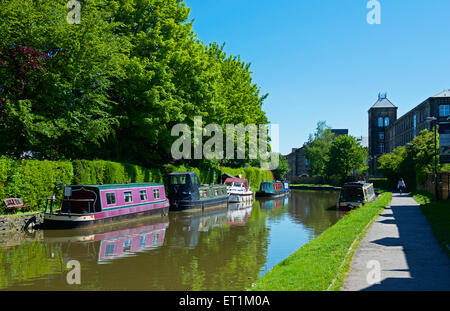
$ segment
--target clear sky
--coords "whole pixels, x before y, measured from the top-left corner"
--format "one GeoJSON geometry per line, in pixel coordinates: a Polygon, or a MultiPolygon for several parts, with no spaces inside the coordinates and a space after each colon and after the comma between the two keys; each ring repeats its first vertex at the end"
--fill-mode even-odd
{"type": "Polygon", "coordinates": [[[387,92],[388,97],[398,108],[399,117],[426,99],[450,87],[450,0],[381,0],[381,25],[371,25],[367,23],[367,15],[371,10],[366,8],[368,0],[185,0],[191,11],[191,16],[194,20],[194,30],[204,43],[212,42],[225,43],[225,52],[235,55],[240,55],[243,60],[252,64],[253,77],[263,93],[270,93],[263,107],[270,121],[280,125],[280,152],[287,155],[293,147],[301,147],[316,127],[317,121],[322,120],[334,128],[348,128],[352,136],[368,136],[368,122],[367,111],[376,102],[378,92],[387,92]]]}

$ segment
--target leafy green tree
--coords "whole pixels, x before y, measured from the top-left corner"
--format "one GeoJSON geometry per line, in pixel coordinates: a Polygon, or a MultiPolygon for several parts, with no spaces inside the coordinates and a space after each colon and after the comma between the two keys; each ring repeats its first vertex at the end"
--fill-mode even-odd
{"type": "MultiPolygon", "coordinates": [[[[397,181],[401,178],[405,179],[406,184],[409,189],[415,189],[416,183],[425,184],[428,174],[434,172],[434,132],[429,132],[428,130],[424,130],[411,141],[410,145],[397,147],[391,152],[380,157],[378,161],[379,165],[379,170],[390,180],[391,186],[395,188],[397,181]]],[[[438,170],[440,170],[439,159],[438,157],[438,170]]],[[[439,139],[437,137],[437,143],[439,143],[439,139]]]]}
{"type": "Polygon", "coordinates": [[[305,155],[309,163],[309,169],[311,175],[325,176],[325,167],[329,150],[332,142],[335,135],[331,131],[331,127],[327,125],[325,121],[318,121],[317,126],[315,133],[309,135],[308,143],[306,144],[305,151],[305,155]]]}
{"type": "Polygon", "coordinates": [[[325,166],[325,172],[327,176],[338,176],[342,183],[347,177],[351,175],[353,171],[361,173],[367,169],[367,148],[363,147],[353,136],[342,135],[335,138],[331,144],[325,166]]]}
{"type": "Polygon", "coordinates": [[[285,156],[279,154],[279,164],[277,168],[276,169],[272,171],[275,179],[278,180],[285,180],[285,177],[286,175],[289,171],[289,167],[288,162],[285,156]]]}
{"type": "Polygon", "coordinates": [[[9,138],[0,140],[0,149],[4,154],[19,156],[30,150],[34,158],[51,159],[98,158],[129,162],[152,167],[173,161],[169,150],[175,138],[171,136],[171,128],[178,123],[193,125],[194,116],[202,116],[204,124],[216,123],[225,128],[226,124],[267,124],[268,120],[262,108],[266,95],[261,95],[258,86],[252,81],[250,65],[239,58],[226,54],[216,43],[206,46],[195,36],[189,16],[190,9],[180,0],[87,0],[81,2],[81,24],[68,24],[66,0],[4,0],[0,6],[0,124],[0,136],[9,138]]]}

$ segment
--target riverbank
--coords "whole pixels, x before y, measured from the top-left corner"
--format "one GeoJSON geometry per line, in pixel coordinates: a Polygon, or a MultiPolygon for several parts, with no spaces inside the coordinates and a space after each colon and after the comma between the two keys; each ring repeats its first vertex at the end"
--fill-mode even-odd
{"type": "MultiPolygon", "coordinates": [[[[220,173],[220,167],[212,165],[197,167],[167,164],[159,168],[147,168],[127,163],[122,163],[100,160],[47,161],[35,160],[24,160],[0,157],[0,214],[5,213],[3,200],[7,198],[21,198],[29,207],[20,210],[26,213],[44,209],[47,197],[51,197],[54,191],[58,191],[62,195],[61,184],[104,184],[150,182],[164,182],[167,186],[169,174],[176,171],[193,171],[198,175],[202,184],[217,183],[220,173]]],[[[236,168],[223,167],[221,172],[235,175],[239,175],[248,180],[251,189],[259,189],[261,182],[274,180],[271,170],[264,170],[256,167],[236,168]]]]}
{"type": "Polygon", "coordinates": [[[41,224],[43,221],[43,213],[27,213],[29,214],[15,215],[4,215],[0,216],[0,235],[9,232],[20,231],[25,230],[28,228],[32,228],[37,225],[41,224]]]}
{"type": "Polygon", "coordinates": [[[429,193],[420,191],[417,191],[412,193],[414,199],[420,204],[420,208],[422,212],[426,217],[432,229],[433,233],[446,254],[450,257],[450,208],[449,209],[450,202],[449,200],[443,201],[434,201],[434,195],[429,193]]]}
{"type": "Polygon", "coordinates": [[[376,201],[368,204],[363,207],[352,211],[314,240],[305,245],[277,265],[263,277],[257,280],[251,290],[260,291],[312,291],[339,290],[343,283],[345,274],[349,269],[352,255],[363,234],[367,227],[389,204],[392,198],[392,193],[383,193],[376,201]]]}

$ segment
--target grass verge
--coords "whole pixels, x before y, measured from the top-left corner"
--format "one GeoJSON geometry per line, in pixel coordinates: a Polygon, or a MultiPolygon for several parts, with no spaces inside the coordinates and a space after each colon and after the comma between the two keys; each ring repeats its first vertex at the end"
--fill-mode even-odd
{"type": "Polygon", "coordinates": [[[311,291],[338,290],[342,287],[345,276],[349,268],[354,251],[367,227],[381,212],[390,202],[392,198],[392,193],[386,192],[379,196],[376,201],[365,205],[364,207],[352,211],[341,219],[338,223],[329,228],[318,237],[281,262],[277,265],[263,277],[257,280],[255,286],[250,290],[263,291],[311,291]]]}
{"type": "Polygon", "coordinates": [[[426,217],[431,226],[433,232],[438,241],[449,258],[450,256],[450,200],[442,201],[434,201],[434,195],[427,192],[420,191],[416,191],[412,193],[415,200],[421,205],[420,207],[423,213],[426,217]]]}

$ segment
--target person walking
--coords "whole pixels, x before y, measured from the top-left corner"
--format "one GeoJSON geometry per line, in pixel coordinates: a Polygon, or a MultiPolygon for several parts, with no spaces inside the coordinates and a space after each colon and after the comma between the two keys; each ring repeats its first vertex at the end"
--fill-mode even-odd
{"type": "Polygon", "coordinates": [[[397,187],[399,190],[400,194],[402,194],[406,187],[406,185],[403,179],[404,178],[400,178],[400,181],[399,179],[397,187]]]}

